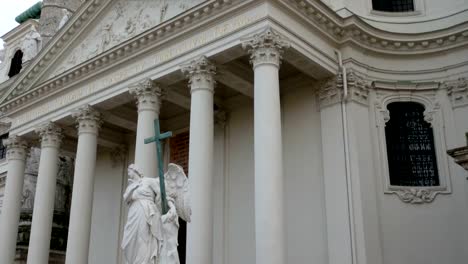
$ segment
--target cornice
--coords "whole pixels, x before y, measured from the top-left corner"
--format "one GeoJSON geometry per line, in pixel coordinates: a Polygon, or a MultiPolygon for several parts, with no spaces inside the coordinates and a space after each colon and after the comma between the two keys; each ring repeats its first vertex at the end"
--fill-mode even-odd
{"type": "Polygon", "coordinates": [[[301,15],[334,41],[341,45],[352,43],[361,47],[367,50],[371,50],[378,53],[391,54],[423,54],[436,52],[453,48],[468,44],[468,21],[446,29],[433,32],[417,34],[408,34],[388,32],[374,27],[355,15],[345,18],[340,17],[332,10],[320,1],[302,0],[278,0],[284,7],[289,8],[301,15]]]}
{"type": "MultiPolygon", "coordinates": [[[[255,0],[209,0],[129,40],[124,42],[109,50],[33,88],[41,76],[48,70],[48,66],[60,57],[65,50],[112,0],[90,0],[83,4],[71,20],[49,43],[12,84],[10,89],[0,99],[0,111],[5,113],[31,102],[35,101],[38,97],[55,92],[59,89],[88,77],[90,73],[94,73],[132,56],[137,56],[142,50],[166,43],[179,34],[189,29],[196,24],[235,5],[239,8],[255,0]]],[[[387,32],[373,27],[354,15],[347,18],[342,18],[320,1],[302,0],[268,0],[277,3],[299,15],[330,38],[338,45],[354,44],[365,49],[380,53],[408,55],[436,52],[468,44],[468,22],[436,32],[419,34],[402,34],[387,32]]]]}
{"type": "Polygon", "coordinates": [[[31,89],[38,77],[47,70],[46,67],[57,55],[74,38],[79,35],[78,31],[82,31],[104,7],[112,1],[108,0],[94,0],[84,4],[73,18],[41,52],[21,76],[11,85],[11,89],[3,95],[1,99],[0,111],[4,113],[37,99],[37,97],[52,93],[62,86],[81,80],[88,74],[103,68],[123,59],[134,55],[143,49],[148,48],[154,45],[160,45],[171,40],[171,37],[180,33],[205,18],[212,17],[214,13],[218,13],[227,9],[235,3],[246,4],[253,1],[237,0],[210,0],[198,5],[194,8],[147,31],[127,41],[126,41],[86,62],[74,67],[60,75],[40,84],[33,89],[31,89]]]}

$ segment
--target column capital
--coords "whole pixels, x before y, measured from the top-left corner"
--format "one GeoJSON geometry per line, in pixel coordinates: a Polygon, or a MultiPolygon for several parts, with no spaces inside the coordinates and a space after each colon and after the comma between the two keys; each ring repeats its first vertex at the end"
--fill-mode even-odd
{"type": "Polygon", "coordinates": [[[213,63],[210,62],[206,56],[203,56],[197,59],[196,59],[185,65],[181,66],[181,70],[184,75],[189,79],[189,86],[191,89],[191,93],[192,93],[198,90],[207,90],[214,93],[214,89],[216,82],[214,76],[216,73],[216,68],[213,63]]]}
{"type": "Polygon", "coordinates": [[[42,125],[35,130],[35,132],[41,136],[41,148],[59,148],[63,137],[62,130],[59,126],[52,122],[48,122],[48,123],[42,125]]]}
{"type": "Polygon", "coordinates": [[[28,147],[29,149],[28,143],[24,139],[19,136],[15,135],[14,135],[2,141],[4,145],[7,149],[7,160],[20,160],[25,161],[28,153],[28,147]]]}
{"type": "Polygon", "coordinates": [[[247,49],[250,55],[250,61],[254,68],[259,65],[264,64],[272,64],[278,67],[280,66],[282,57],[284,50],[290,47],[289,41],[270,28],[268,28],[263,32],[256,34],[249,38],[244,39],[242,42],[242,48],[247,49]]]}
{"type": "Polygon", "coordinates": [[[352,101],[368,106],[369,102],[369,93],[371,85],[369,81],[358,75],[351,69],[346,73],[347,84],[348,86],[348,97],[344,98],[344,80],[342,72],[339,72],[337,75],[324,80],[320,83],[319,92],[319,101],[321,109],[325,107],[340,103],[343,99],[348,101],[352,101]]]}
{"type": "Polygon", "coordinates": [[[72,112],[72,117],[76,119],[78,131],[78,134],[87,133],[98,134],[98,132],[102,124],[101,114],[89,105],[86,105],[79,108],[73,113],[72,112]]]}
{"type": "Polygon", "coordinates": [[[161,103],[161,99],[163,91],[159,85],[158,85],[152,80],[148,78],[134,86],[129,88],[129,92],[137,99],[138,112],[147,110],[152,111],[156,111],[159,115],[161,103]]]}

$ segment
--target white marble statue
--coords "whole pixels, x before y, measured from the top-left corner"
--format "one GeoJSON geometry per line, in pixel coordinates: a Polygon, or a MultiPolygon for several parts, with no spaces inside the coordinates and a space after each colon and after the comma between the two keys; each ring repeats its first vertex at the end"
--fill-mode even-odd
{"type": "Polygon", "coordinates": [[[26,62],[34,58],[39,52],[41,48],[42,40],[41,36],[40,35],[37,31],[33,30],[28,33],[23,41],[22,46],[23,58],[23,62],[26,62]]]}
{"type": "Polygon", "coordinates": [[[180,217],[186,221],[190,221],[191,210],[189,205],[188,184],[187,177],[180,166],[173,164],[168,164],[168,170],[165,175],[166,189],[169,210],[167,214],[161,215],[161,200],[159,179],[144,177],[136,166],[132,164],[128,167],[129,183],[124,195],[124,200],[129,207],[127,222],[125,226],[122,244],[123,254],[126,264],[179,264],[179,259],[177,251],[177,239],[179,226],[178,217],[180,217]]]}

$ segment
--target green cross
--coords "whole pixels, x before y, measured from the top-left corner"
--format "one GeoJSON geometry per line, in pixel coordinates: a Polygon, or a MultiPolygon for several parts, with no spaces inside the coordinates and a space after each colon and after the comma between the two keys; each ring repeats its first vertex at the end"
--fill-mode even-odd
{"type": "Polygon", "coordinates": [[[158,160],[159,175],[160,185],[161,198],[162,210],[163,215],[167,213],[168,211],[168,207],[166,195],[165,184],[163,165],[162,150],[162,146],[161,141],[172,136],[172,132],[166,132],[161,134],[160,129],[159,120],[155,118],[154,123],[155,136],[148,138],[144,140],[144,143],[147,144],[154,142],[156,143],[156,149],[158,160]]]}

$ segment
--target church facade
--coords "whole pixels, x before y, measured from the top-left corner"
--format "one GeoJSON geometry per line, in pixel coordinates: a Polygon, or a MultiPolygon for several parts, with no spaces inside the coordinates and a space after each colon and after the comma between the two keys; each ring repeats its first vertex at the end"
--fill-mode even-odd
{"type": "Polygon", "coordinates": [[[184,264],[262,264],[303,263],[336,264],[465,263],[468,258],[468,189],[467,172],[448,155],[446,151],[468,144],[468,0],[406,0],[391,1],[371,0],[157,0],[45,0],[22,20],[20,25],[2,37],[5,43],[0,71],[0,133],[4,141],[0,154],[0,263],[60,263],[75,264],[124,263],[121,248],[127,208],[122,196],[127,185],[127,167],[134,162],[146,177],[158,177],[158,159],[182,165],[189,178],[192,215],[190,224],[181,222],[179,234],[179,256],[184,264]],[[161,132],[172,131],[173,136],[164,141],[164,150],[158,158],[155,144],[145,144],[145,140],[155,136],[154,120],[159,122],[161,132]]]}

